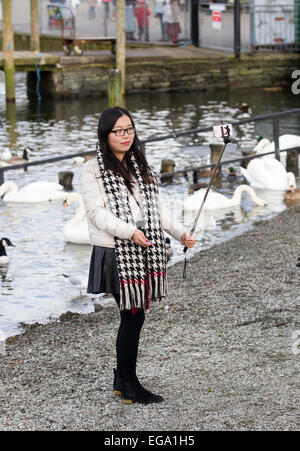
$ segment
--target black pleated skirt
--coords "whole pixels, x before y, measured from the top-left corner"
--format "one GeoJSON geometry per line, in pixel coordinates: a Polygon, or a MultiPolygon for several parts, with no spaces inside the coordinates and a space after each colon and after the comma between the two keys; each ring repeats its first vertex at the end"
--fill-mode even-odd
{"type": "Polygon", "coordinates": [[[110,248],[98,246],[94,246],[91,257],[89,272],[88,285],[87,292],[95,294],[103,293],[120,294],[120,286],[115,253],[115,248],[110,248]]]}

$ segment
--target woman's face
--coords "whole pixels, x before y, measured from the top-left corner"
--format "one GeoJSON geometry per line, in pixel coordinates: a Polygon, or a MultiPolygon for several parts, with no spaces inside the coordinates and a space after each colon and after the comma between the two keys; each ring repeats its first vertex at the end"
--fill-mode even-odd
{"type": "Polygon", "coordinates": [[[118,159],[122,161],[126,153],[130,148],[134,140],[135,132],[134,134],[133,126],[131,120],[127,115],[122,115],[116,122],[113,127],[112,132],[109,133],[107,141],[110,149],[115,155],[118,159]],[[119,136],[118,135],[120,132],[125,134],[119,136]],[[124,130],[128,130],[125,133],[124,130]]]}

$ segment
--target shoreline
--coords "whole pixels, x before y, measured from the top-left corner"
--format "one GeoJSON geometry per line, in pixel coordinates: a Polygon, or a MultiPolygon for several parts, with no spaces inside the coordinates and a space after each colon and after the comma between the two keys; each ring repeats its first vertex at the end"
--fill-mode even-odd
{"type": "Polygon", "coordinates": [[[137,371],[139,377],[147,388],[164,396],[165,400],[162,404],[145,406],[137,404],[126,406],[112,393],[112,372],[115,365],[115,339],[119,323],[118,309],[112,304],[95,313],[79,314],[67,312],[60,316],[60,321],[29,325],[24,332],[7,339],[7,354],[0,357],[0,430],[128,430],[135,431],[160,430],[299,430],[299,354],[293,352],[293,333],[300,328],[300,269],[295,266],[300,253],[299,219],[300,206],[293,206],[269,220],[258,221],[246,232],[189,258],[187,265],[187,279],[182,280],[183,264],[179,262],[169,268],[169,299],[151,305],[142,331],[137,371]]]}

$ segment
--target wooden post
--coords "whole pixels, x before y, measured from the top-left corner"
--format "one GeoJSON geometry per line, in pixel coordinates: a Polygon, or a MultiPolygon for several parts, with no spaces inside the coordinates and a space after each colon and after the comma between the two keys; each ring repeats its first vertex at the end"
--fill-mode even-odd
{"type": "Polygon", "coordinates": [[[14,37],[12,19],[12,0],[2,0],[2,27],[3,45],[4,67],[5,76],[6,98],[6,102],[15,102],[15,77],[14,54],[14,37]]]}
{"type": "Polygon", "coordinates": [[[125,0],[117,0],[117,25],[116,48],[116,65],[117,69],[121,71],[121,95],[124,100],[125,94],[125,85],[126,53],[125,30],[125,0]]]}
{"type": "MultiPolygon", "coordinates": [[[[217,163],[218,160],[221,152],[222,152],[224,146],[222,145],[224,144],[210,144],[211,155],[210,156],[210,162],[213,163],[217,163]]],[[[219,168],[216,173],[216,176],[219,176],[221,173],[221,169],[219,168]]]]}
{"type": "MultiPolygon", "coordinates": [[[[160,173],[173,172],[174,170],[175,164],[174,160],[168,159],[163,159],[161,162],[161,168],[160,173]]],[[[169,176],[164,176],[160,179],[163,181],[172,182],[173,180],[173,175],[170,174],[169,176]]]]}
{"type": "Polygon", "coordinates": [[[299,151],[289,151],[291,152],[287,152],[286,167],[286,171],[289,172],[293,172],[296,177],[300,176],[299,175],[299,167],[298,162],[299,158],[298,157],[299,151]]]}
{"type": "Polygon", "coordinates": [[[40,47],[39,26],[39,0],[30,0],[31,14],[31,50],[35,52],[40,52],[40,47]]]}
{"type": "Polygon", "coordinates": [[[123,104],[122,100],[121,87],[121,71],[117,69],[110,69],[109,71],[108,82],[108,103],[109,107],[120,106],[124,105],[123,104]]]}

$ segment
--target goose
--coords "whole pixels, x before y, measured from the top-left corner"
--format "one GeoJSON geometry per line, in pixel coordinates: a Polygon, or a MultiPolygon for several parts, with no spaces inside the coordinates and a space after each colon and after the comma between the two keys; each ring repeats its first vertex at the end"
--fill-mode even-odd
{"type": "Polygon", "coordinates": [[[29,160],[29,156],[32,150],[30,147],[26,147],[23,151],[23,155],[22,158],[17,156],[12,155],[10,150],[9,149],[5,149],[0,159],[0,164],[2,167],[6,166],[19,164],[28,162],[29,160]]]}
{"type": "Polygon", "coordinates": [[[49,200],[53,200],[64,199],[64,210],[68,204],[75,203],[77,204],[77,208],[75,214],[65,225],[63,229],[63,234],[67,242],[79,244],[90,244],[87,220],[85,216],[85,209],[82,197],[79,193],[65,193],[57,192],[50,196],[49,200]]]}
{"type": "Polygon", "coordinates": [[[5,247],[9,246],[15,247],[12,243],[8,238],[3,237],[0,241],[0,265],[7,265],[9,262],[9,258],[7,255],[5,247]]]}
{"type": "Polygon", "coordinates": [[[264,157],[251,160],[248,165],[246,169],[241,166],[241,171],[243,175],[250,185],[254,188],[258,188],[276,190],[284,190],[294,189],[296,184],[294,175],[291,171],[287,173],[283,164],[279,161],[274,158],[266,158],[264,157]]]}
{"type": "MultiPolygon", "coordinates": [[[[224,208],[228,208],[240,205],[242,193],[245,192],[249,194],[251,198],[257,205],[261,206],[265,206],[266,202],[262,199],[258,198],[253,189],[247,185],[239,185],[235,190],[232,198],[230,199],[223,195],[215,192],[209,191],[206,201],[203,208],[205,210],[212,210],[224,208]]],[[[183,207],[184,211],[197,211],[202,201],[205,194],[206,189],[202,189],[189,196],[183,203],[183,207]]]]}
{"type": "Polygon", "coordinates": [[[33,203],[44,202],[49,200],[50,193],[63,190],[63,186],[54,182],[35,182],[31,183],[24,187],[19,190],[17,185],[13,181],[8,181],[3,183],[0,187],[0,196],[4,195],[3,202],[28,203],[33,203]]]}

